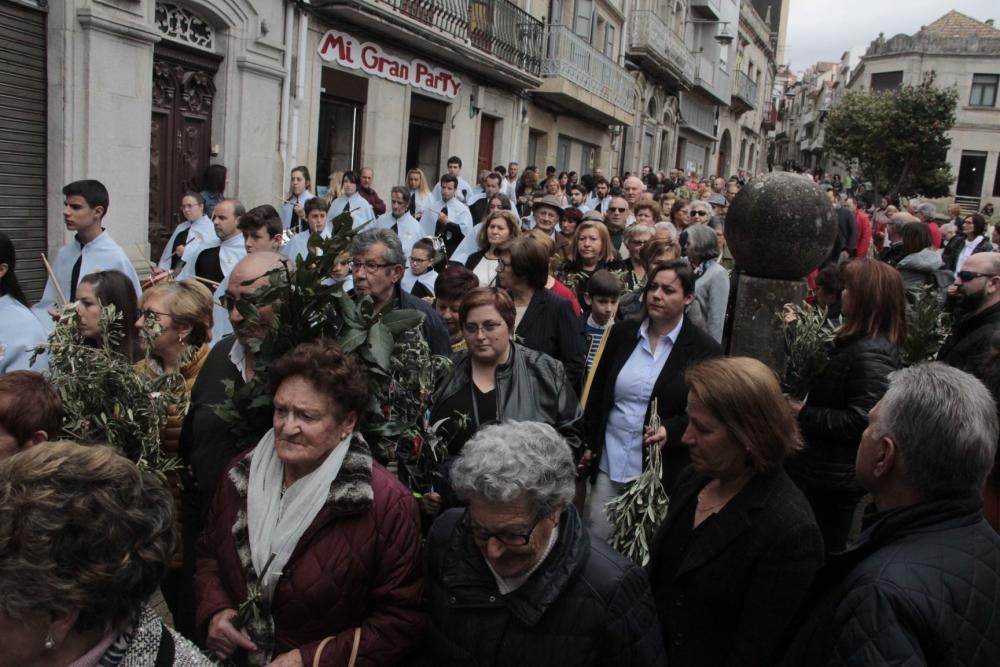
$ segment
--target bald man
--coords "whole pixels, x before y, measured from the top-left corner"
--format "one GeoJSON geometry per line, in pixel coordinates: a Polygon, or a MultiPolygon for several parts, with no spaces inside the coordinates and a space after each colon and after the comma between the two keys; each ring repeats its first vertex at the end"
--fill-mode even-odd
{"type": "Polygon", "coordinates": [[[645,188],[643,181],[639,178],[635,176],[630,176],[623,181],[623,194],[630,207],[634,207],[641,199],[645,188]]]}
{"type": "MultiPolygon", "coordinates": [[[[264,339],[268,336],[276,314],[271,306],[258,307],[259,319],[253,321],[245,320],[235,305],[251,298],[255,291],[268,282],[268,272],[283,267],[290,261],[279,253],[267,251],[249,254],[233,268],[222,301],[233,327],[235,335],[225,337],[215,345],[208,355],[192,389],[189,410],[183,425],[179,443],[182,463],[182,515],[185,568],[193,572],[194,543],[202,528],[202,519],[208,511],[218,482],[228,461],[237,454],[237,443],[231,425],[215,412],[214,406],[227,400],[226,383],[231,381],[237,390],[253,377],[253,356],[248,344],[252,338],[264,339]]],[[[181,589],[179,603],[183,620],[175,613],[175,621],[193,619],[193,593],[186,584],[176,584],[181,589]]],[[[262,437],[266,429],[253,437],[262,437]]]]}

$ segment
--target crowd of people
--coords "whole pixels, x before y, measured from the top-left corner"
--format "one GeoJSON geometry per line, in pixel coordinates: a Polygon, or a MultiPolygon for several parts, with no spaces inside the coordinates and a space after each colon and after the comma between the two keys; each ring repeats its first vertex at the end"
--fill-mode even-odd
{"type": "Polygon", "coordinates": [[[55,257],[41,301],[29,307],[17,280],[14,245],[0,233],[0,343],[0,638],[0,667],[224,664],[284,667],[359,665],[671,665],[1000,665],[1000,535],[997,402],[1000,390],[1000,231],[981,214],[939,213],[934,203],[867,202],[860,181],[824,182],[838,227],[829,259],[809,275],[809,308],[823,308],[836,330],[826,363],[801,400],[788,396],[776,371],[753,359],[725,354],[739,265],[725,243],[725,217],[749,176],[691,178],[682,173],[578,174],[509,163],[465,180],[459,157],[432,188],[419,168],[381,199],[370,168],[333,174],[325,196],[316,196],[307,167],[294,168],[285,201],[248,207],[226,194],[226,168],[217,165],[179,202],[182,218],[144,284],[103,223],[111,196],[98,180],[67,184],[63,220],[75,236],[55,257]],[[278,309],[256,299],[276,269],[304,271],[348,214],[352,242],[322,278],[378,312],[418,311],[420,334],[433,354],[450,357],[448,369],[428,394],[426,415],[446,453],[418,486],[397,461],[381,459],[361,433],[373,394],[365,358],[330,339],[303,343],[272,362],[267,372],[270,421],[244,449],[217,408],[254,379],[256,354],[277,329],[278,309]],[[127,359],[143,377],[177,376],[177,400],[162,418],[159,447],[181,466],[157,476],[110,448],[65,441],[61,392],[46,377],[46,339],[70,314],[83,342],[127,359]],[[670,510],[648,548],[648,563],[634,563],[608,545],[612,525],[605,507],[642,474],[652,447],[660,450],[670,510]],[[934,359],[915,364],[904,355],[908,311],[927,294],[951,315],[952,331],[934,359]],[[157,590],[170,610],[168,623],[149,605],[157,590]]]}

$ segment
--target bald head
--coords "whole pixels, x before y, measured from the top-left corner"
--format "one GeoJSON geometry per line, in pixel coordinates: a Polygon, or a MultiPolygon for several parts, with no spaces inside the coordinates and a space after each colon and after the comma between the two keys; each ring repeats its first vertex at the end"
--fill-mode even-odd
{"type": "Polygon", "coordinates": [[[236,305],[237,302],[250,300],[256,291],[268,282],[267,274],[275,269],[280,269],[286,266],[292,271],[295,265],[281,254],[269,251],[249,254],[235,266],[230,275],[226,295],[229,318],[238,339],[245,345],[254,339],[262,340],[269,335],[271,326],[275,318],[274,307],[270,305],[257,305],[257,317],[250,320],[245,319],[236,305]]]}
{"type": "Polygon", "coordinates": [[[623,181],[623,193],[629,205],[631,206],[637,203],[641,198],[644,188],[644,184],[640,178],[634,176],[630,176],[623,181]]]}
{"type": "Polygon", "coordinates": [[[287,257],[276,252],[267,251],[249,254],[234,267],[230,275],[230,284],[240,284],[249,280],[259,279],[272,270],[288,266],[290,270],[294,270],[294,263],[288,261],[287,257]]]}

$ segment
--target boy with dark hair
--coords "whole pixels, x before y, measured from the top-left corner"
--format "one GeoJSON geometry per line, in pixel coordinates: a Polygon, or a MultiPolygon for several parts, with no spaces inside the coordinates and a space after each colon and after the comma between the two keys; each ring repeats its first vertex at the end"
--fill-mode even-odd
{"type": "MultiPolygon", "coordinates": [[[[460,202],[466,203],[467,198],[473,193],[473,188],[466,180],[461,177],[462,161],[460,157],[453,155],[448,158],[447,163],[447,174],[456,179],[456,185],[455,196],[460,202]]],[[[432,192],[435,199],[441,201],[440,180],[432,192]]]]}
{"type": "Polygon", "coordinates": [[[584,298],[590,312],[583,312],[579,317],[580,326],[587,341],[587,354],[585,364],[585,378],[589,375],[602,341],[613,322],[617,311],[622,290],[622,284],[618,277],[605,268],[594,273],[588,282],[584,298]]]}
{"type": "Polygon", "coordinates": [[[63,217],[67,230],[75,233],[75,238],[61,248],[51,265],[56,283],[51,275],[48,279],[41,300],[31,309],[48,334],[53,330],[53,319],[59,316],[62,305],[59,300],[60,287],[63,296],[70,301],[76,300],[76,287],[82,277],[101,270],[116,270],[126,275],[132,282],[137,294],[141,294],[140,282],[137,274],[126,254],[103,227],[103,220],[109,208],[109,194],[105,186],[97,180],[88,179],[69,183],[63,189],[64,200],[63,217]]]}
{"type": "Polygon", "coordinates": [[[435,283],[439,273],[433,269],[435,254],[435,247],[433,241],[428,238],[422,238],[415,242],[410,251],[406,269],[400,283],[401,288],[417,298],[421,298],[429,303],[433,303],[435,292],[435,283]]]}
{"type": "MultiPolygon", "coordinates": [[[[242,232],[247,253],[270,251],[276,252],[280,249],[284,240],[283,231],[283,226],[280,215],[273,206],[266,204],[252,209],[239,219],[237,226],[238,230],[242,232]]],[[[313,200],[308,200],[305,205],[305,210],[309,211],[309,203],[313,200]]],[[[324,203],[326,201],[321,198],[314,198],[324,203]]]]}
{"type": "Polygon", "coordinates": [[[317,197],[307,201],[304,206],[305,215],[308,228],[296,234],[280,251],[295,262],[299,257],[308,257],[308,242],[312,234],[320,234],[324,239],[331,237],[333,224],[328,218],[329,204],[324,198],[317,197]]]}

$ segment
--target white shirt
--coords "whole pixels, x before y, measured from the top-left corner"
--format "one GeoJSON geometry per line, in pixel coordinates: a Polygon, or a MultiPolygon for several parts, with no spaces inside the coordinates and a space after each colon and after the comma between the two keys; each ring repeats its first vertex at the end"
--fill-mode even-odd
{"type": "Polygon", "coordinates": [[[405,271],[400,283],[401,289],[412,294],[414,287],[418,282],[428,289],[432,296],[435,294],[435,284],[438,273],[432,269],[418,276],[412,273],[412,269],[408,267],[405,271]]]}
{"type": "Polygon", "coordinates": [[[470,209],[455,196],[447,202],[437,199],[425,212],[421,221],[422,227],[426,236],[435,236],[438,215],[446,205],[448,207],[448,221],[457,224],[466,237],[473,233],[474,226],[470,209]]]}
{"type": "Polygon", "coordinates": [[[294,205],[304,206],[304,203],[316,196],[308,190],[299,195],[291,195],[287,200],[282,203],[280,214],[281,219],[284,229],[290,229],[294,213],[294,205]]]}
{"type": "Polygon", "coordinates": [[[971,241],[967,239],[964,242],[963,246],[956,263],[956,273],[957,273],[963,270],[963,266],[968,258],[973,254],[975,249],[986,239],[981,234],[971,241]]]}
{"type": "Polygon", "coordinates": [[[330,206],[327,218],[329,227],[332,220],[343,213],[345,209],[352,212],[353,226],[356,231],[364,225],[375,220],[375,215],[370,205],[361,195],[357,192],[349,197],[342,195],[333,201],[330,206]]]}
{"type": "Polygon", "coordinates": [[[0,296],[0,374],[18,370],[31,370],[42,373],[47,367],[47,357],[45,353],[39,354],[34,365],[29,364],[36,348],[47,344],[47,334],[41,323],[33,314],[30,309],[10,295],[0,296]]]}
{"type": "Polygon", "coordinates": [[[501,184],[501,193],[506,194],[512,203],[516,203],[516,197],[517,179],[510,180],[506,178],[504,178],[501,184]]]}
{"type": "Polygon", "coordinates": [[[230,360],[237,369],[244,380],[248,382],[250,378],[247,377],[247,358],[246,351],[239,340],[235,339],[228,356],[230,360]]]}
{"type": "MultiPolygon", "coordinates": [[[[456,177],[458,181],[455,198],[464,203],[469,196],[473,193],[473,189],[471,185],[460,176],[456,177]]],[[[440,190],[440,183],[435,185],[432,193],[434,200],[438,201],[441,199],[440,190]]]]}
{"type": "Polygon", "coordinates": [[[657,341],[656,349],[652,350],[649,343],[649,319],[645,319],[639,327],[635,348],[616,378],[614,390],[614,402],[608,416],[605,437],[605,451],[598,468],[616,482],[627,482],[639,476],[642,470],[642,442],[645,426],[645,417],[655,385],[675,344],[684,320],[683,315],[674,329],[657,341]]]}
{"type": "MultiPolygon", "coordinates": [[[[311,230],[308,229],[298,233],[286,244],[280,250],[281,253],[293,261],[297,261],[300,257],[305,258],[309,255],[308,244],[309,240],[312,234],[311,230]]],[[[328,221],[320,233],[321,238],[328,239],[332,236],[332,225],[328,221]]]]}
{"type": "Polygon", "coordinates": [[[405,255],[409,256],[411,250],[416,241],[425,236],[421,222],[410,215],[408,211],[398,218],[395,218],[390,210],[378,218],[375,222],[375,227],[382,229],[391,229],[395,226],[405,255]]]}
{"type": "Polygon", "coordinates": [[[237,263],[247,255],[244,239],[242,233],[238,232],[225,240],[221,240],[217,237],[203,244],[199,249],[197,255],[191,258],[185,265],[178,274],[177,279],[180,280],[194,278],[196,274],[195,269],[198,256],[206,250],[216,247],[220,247],[219,256],[220,268],[224,277],[228,276],[237,263]]]}

